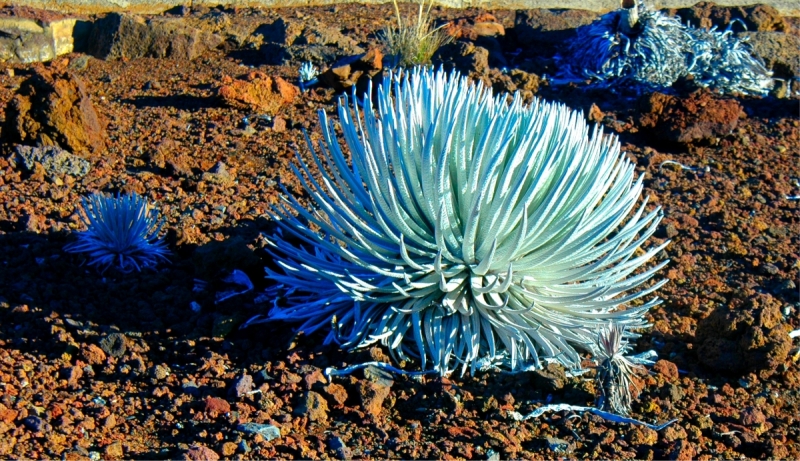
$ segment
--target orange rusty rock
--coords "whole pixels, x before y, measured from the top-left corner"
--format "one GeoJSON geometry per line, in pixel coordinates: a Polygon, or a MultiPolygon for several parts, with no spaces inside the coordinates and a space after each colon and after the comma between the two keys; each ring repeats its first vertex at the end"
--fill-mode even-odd
{"type": "Polygon", "coordinates": [[[261,72],[256,71],[248,73],[244,78],[235,80],[223,79],[223,83],[229,81],[218,88],[218,95],[226,105],[239,109],[253,111],[263,114],[275,115],[281,107],[292,102],[300,93],[298,88],[279,77],[273,78],[261,72]]]}
{"type": "Polygon", "coordinates": [[[3,130],[3,137],[6,142],[23,144],[49,146],[58,146],[76,155],[101,154],[105,152],[106,146],[105,124],[97,114],[85,83],[82,78],[70,71],[61,72],[48,69],[41,65],[33,65],[32,75],[21,84],[19,90],[6,106],[6,121],[3,130]]]}
{"type": "Polygon", "coordinates": [[[216,397],[208,397],[205,402],[204,410],[209,416],[213,418],[230,412],[231,408],[229,403],[223,399],[216,397]]]}

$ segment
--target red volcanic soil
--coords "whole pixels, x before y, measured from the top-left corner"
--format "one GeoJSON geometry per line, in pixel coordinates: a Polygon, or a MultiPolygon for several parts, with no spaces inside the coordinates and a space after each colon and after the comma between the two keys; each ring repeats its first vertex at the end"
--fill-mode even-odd
{"type": "MultiPolygon", "coordinates": [[[[650,423],[678,420],[660,432],[584,414],[552,413],[520,423],[509,412],[528,413],[545,402],[592,405],[595,397],[594,371],[568,378],[560,368],[512,374],[497,369],[464,376],[412,378],[360,371],[346,377],[326,377],[323,370],[373,360],[389,361],[384,348],[348,353],[280,323],[237,329],[250,316],[266,313],[273,301],[257,298],[266,285],[262,268],[271,263],[263,248],[274,229],[266,212],[281,196],[280,183],[302,200],[302,190],[291,170],[296,148],[308,160],[302,130],[320,140],[318,110],[333,116],[342,89],[380,74],[382,53],[376,35],[393,17],[392,6],[338,6],[273,10],[179,9],[154,18],[105,19],[79,51],[47,64],[1,66],[0,85],[3,148],[0,165],[0,457],[84,459],[351,458],[642,458],[647,459],[800,458],[800,369],[789,332],[800,327],[800,201],[786,198],[800,192],[800,102],[797,98],[725,96],[684,83],[672,94],[634,94],[551,84],[546,76],[555,74],[553,56],[578,26],[597,17],[587,12],[433,10],[432,15],[458,39],[435,57],[435,63],[459,69],[495,89],[563,102],[619,136],[644,183],[651,207],[662,206],[665,217],[651,244],[673,240],[661,257],[672,260],[662,274],[671,281],[657,292],[664,302],[647,315],[652,325],[634,345],[634,352],[655,349],[661,359],[642,380],[632,417],[650,423]],[[85,265],[85,257],[62,251],[81,229],[80,198],[92,192],[137,192],[160,206],[172,262],[153,271],[101,274],[85,265]],[[90,163],[85,175],[49,171],[41,161],[25,166],[17,147],[47,139],[90,163]],[[317,86],[303,93],[296,87],[298,66],[308,59],[325,71],[338,59],[368,53],[350,66],[328,70],[317,86]],[[247,274],[257,288],[215,304],[215,295],[227,289],[222,280],[236,268],[247,274]],[[246,432],[246,422],[278,428],[279,438],[246,432]],[[140,42],[107,31],[137,31],[140,42]]],[[[753,10],[717,8],[707,5],[677,12],[685,18],[721,25],[740,15],[765,32],[799,38],[797,20],[753,10]]],[[[398,365],[415,371],[416,363],[398,365]]]]}

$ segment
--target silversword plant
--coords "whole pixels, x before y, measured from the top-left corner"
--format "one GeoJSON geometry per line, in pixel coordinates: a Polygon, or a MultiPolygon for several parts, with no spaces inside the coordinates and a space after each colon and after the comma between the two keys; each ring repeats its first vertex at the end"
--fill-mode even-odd
{"type": "Polygon", "coordinates": [[[575,39],[564,53],[556,57],[560,70],[559,76],[571,80],[591,80],[594,87],[609,87],[633,83],[645,90],[663,90],[672,86],[679,78],[690,76],[697,84],[727,93],[766,95],[774,85],[771,72],[766,68],[762,59],[756,55],[746,41],[736,37],[730,29],[723,31],[699,29],[682,24],[680,20],[647,7],[642,0],[626,1],[628,7],[607,13],[591,24],[579,27],[575,39]]]}
{"type": "Polygon", "coordinates": [[[319,74],[319,70],[309,61],[307,61],[300,65],[299,72],[299,85],[302,91],[304,91],[312,86],[316,85],[318,82],[317,78],[319,74]]]}
{"type": "Polygon", "coordinates": [[[646,199],[639,205],[643,179],[634,180],[634,167],[621,151],[616,137],[588,127],[581,114],[561,105],[537,100],[526,106],[517,93],[512,101],[455,73],[418,69],[388,75],[377,89],[376,106],[371,97],[363,97],[363,111],[344,97],[338,104],[339,123],[352,161],[348,162],[335,136],[334,123],[320,110],[323,138],[316,151],[309,138],[315,172],[301,158],[294,170],[314,206],[306,208],[287,192],[284,202],[273,209],[273,219],[282,231],[271,238],[269,249],[281,270],[267,269],[276,303],[267,320],[301,321],[304,333],[330,328],[326,341],[354,348],[381,342],[396,359],[419,358],[423,369],[434,369],[445,375],[460,366],[462,373],[486,357],[507,356],[513,369],[522,363],[540,366],[543,358],[554,359],[569,367],[580,367],[579,349],[596,351],[596,330],[610,320],[632,327],[644,327],[643,313],[661,301],[654,299],[631,307],[627,304],[658,289],[663,281],[634,292],[667,262],[637,271],[667,244],[641,249],[662,218],[659,208],[646,212],[646,199]]]}
{"type": "Polygon", "coordinates": [[[605,410],[624,416],[629,415],[635,392],[639,392],[632,377],[644,371],[642,366],[635,364],[625,356],[628,348],[628,341],[625,327],[615,323],[610,323],[599,330],[598,336],[597,373],[596,380],[601,393],[598,406],[605,410]]]}
{"type": "Polygon", "coordinates": [[[67,245],[65,251],[76,253],[87,253],[90,259],[89,264],[104,271],[114,265],[123,273],[154,267],[161,261],[166,261],[169,252],[164,241],[157,237],[164,223],[159,217],[159,212],[143,198],[135,193],[123,196],[109,197],[96,193],[82,199],[83,211],[82,218],[88,229],[78,234],[76,241],[67,245]]]}

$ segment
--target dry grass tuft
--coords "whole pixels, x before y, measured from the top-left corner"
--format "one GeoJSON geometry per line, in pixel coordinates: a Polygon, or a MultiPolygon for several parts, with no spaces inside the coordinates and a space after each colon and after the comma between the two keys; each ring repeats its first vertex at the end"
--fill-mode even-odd
{"type": "Polygon", "coordinates": [[[444,25],[435,28],[430,15],[432,0],[425,8],[425,0],[420,0],[418,14],[416,20],[411,19],[404,21],[400,13],[397,1],[393,0],[397,21],[397,27],[388,26],[380,33],[379,38],[386,48],[387,54],[394,57],[394,66],[407,67],[430,64],[433,56],[438,49],[451,41],[452,37],[443,30],[444,25]]]}

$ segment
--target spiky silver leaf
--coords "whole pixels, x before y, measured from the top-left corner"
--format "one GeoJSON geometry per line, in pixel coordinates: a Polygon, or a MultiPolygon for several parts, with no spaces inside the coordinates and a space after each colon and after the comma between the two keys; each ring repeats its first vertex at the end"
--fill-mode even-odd
{"type": "Polygon", "coordinates": [[[125,273],[146,268],[154,267],[161,261],[166,261],[169,252],[164,241],[157,238],[163,224],[159,217],[158,211],[149,205],[145,199],[135,193],[123,196],[109,197],[94,192],[91,196],[82,198],[83,212],[82,218],[88,229],[78,234],[76,241],[65,246],[65,251],[76,253],[89,253],[89,264],[95,266],[104,271],[113,265],[125,273]]]}
{"type": "Polygon", "coordinates": [[[667,244],[636,253],[662,218],[658,209],[645,213],[645,202],[638,206],[643,179],[634,180],[634,166],[621,154],[618,140],[596,128],[591,134],[580,112],[538,100],[526,106],[517,94],[512,101],[458,75],[418,68],[406,74],[389,74],[377,90],[376,107],[370,98],[363,99],[363,112],[345,97],[338,105],[339,121],[353,162],[349,165],[335,137],[333,124],[321,110],[323,140],[312,154],[319,176],[314,177],[302,158],[295,172],[315,207],[309,210],[289,195],[274,211],[273,219],[285,233],[303,243],[295,247],[279,234],[271,240],[273,256],[282,271],[267,270],[268,277],[278,283],[273,294],[285,296],[270,313],[270,318],[301,322],[306,334],[333,325],[326,339],[351,348],[382,342],[396,358],[418,357],[424,370],[432,366],[443,375],[462,365],[462,373],[481,357],[508,354],[513,368],[523,361],[540,367],[542,358],[552,358],[572,368],[581,362],[576,348],[595,349],[595,330],[610,319],[635,327],[644,326],[643,314],[660,301],[655,299],[627,310],[622,306],[657,289],[663,281],[634,294],[629,292],[653,276],[666,262],[632,275],[667,244]]]}

